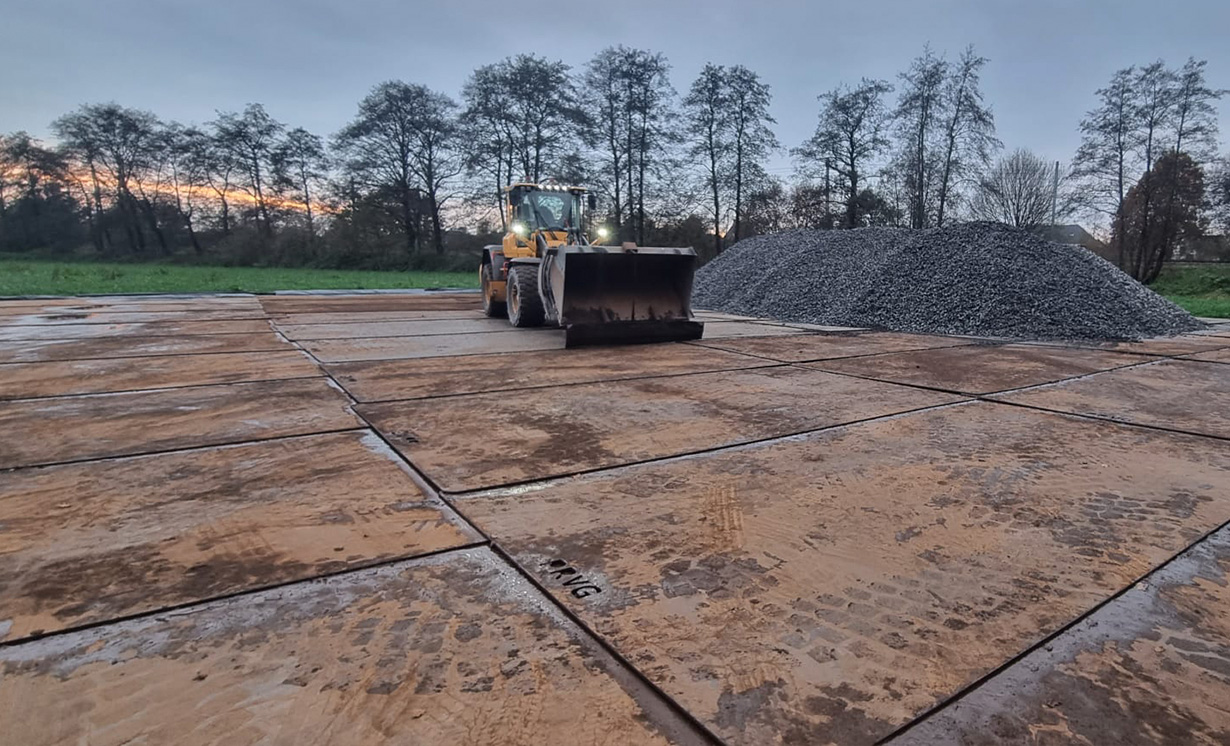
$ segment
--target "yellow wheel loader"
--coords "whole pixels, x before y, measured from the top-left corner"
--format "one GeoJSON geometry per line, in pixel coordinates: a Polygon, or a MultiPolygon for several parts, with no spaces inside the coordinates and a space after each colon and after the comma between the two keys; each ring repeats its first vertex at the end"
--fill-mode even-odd
{"type": "Polygon", "coordinates": [[[480,267],[484,312],[491,317],[506,316],[514,327],[536,327],[550,322],[565,329],[566,346],[674,341],[700,338],[704,326],[692,318],[690,305],[696,256],[692,248],[649,248],[627,243],[617,246],[592,244],[585,229],[596,199],[581,187],[519,182],[506,188],[504,208],[509,229],[501,245],[485,247],[480,267]]]}

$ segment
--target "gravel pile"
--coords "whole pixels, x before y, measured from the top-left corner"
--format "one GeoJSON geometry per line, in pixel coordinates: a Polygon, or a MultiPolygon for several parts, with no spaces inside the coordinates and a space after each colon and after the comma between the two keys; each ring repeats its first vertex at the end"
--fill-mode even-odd
{"type": "Polygon", "coordinates": [[[795,322],[864,327],[910,332],[1039,339],[1134,339],[1175,334],[1200,329],[1203,324],[1177,306],[1131,279],[1110,263],[1081,247],[1054,243],[1028,232],[993,223],[970,223],[920,231],[877,228],[842,231],[797,230],[743,240],[696,272],[693,307],[795,322]]]}

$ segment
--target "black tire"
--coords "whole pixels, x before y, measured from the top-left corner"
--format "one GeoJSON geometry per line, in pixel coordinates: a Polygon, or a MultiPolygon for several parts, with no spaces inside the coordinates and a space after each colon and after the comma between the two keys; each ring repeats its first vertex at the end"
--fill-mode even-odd
{"type": "Polygon", "coordinates": [[[480,270],[480,275],[483,298],[483,310],[486,316],[492,318],[503,318],[507,316],[507,303],[491,300],[490,289],[490,284],[492,281],[492,266],[489,262],[483,264],[480,270]]]}
{"type": "Polygon", "coordinates": [[[545,316],[541,298],[538,291],[537,266],[531,265],[514,265],[509,271],[507,289],[508,287],[508,318],[514,327],[537,327],[543,324],[545,316]]]}

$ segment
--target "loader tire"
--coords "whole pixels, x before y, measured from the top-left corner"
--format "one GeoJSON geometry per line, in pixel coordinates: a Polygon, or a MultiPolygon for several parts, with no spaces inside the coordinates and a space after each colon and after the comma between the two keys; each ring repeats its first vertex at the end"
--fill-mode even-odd
{"type": "Polygon", "coordinates": [[[481,284],[483,296],[483,310],[486,316],[492,318],[503,318],[507,316],[507,306],[506,302],[496,301],[491,298],[490,285],[492,281],[492,265],[488,263],[483,264],[480,272],[481,284]]]}
{"type": "Polygon", "coordinates": [[[507,310],[510,323],[515,327],[537,327],[543,324],[545,317],[542,301],[538,290],[537,267],[530,265],[515,265],[509,270],[507,288],[507,310]]]}

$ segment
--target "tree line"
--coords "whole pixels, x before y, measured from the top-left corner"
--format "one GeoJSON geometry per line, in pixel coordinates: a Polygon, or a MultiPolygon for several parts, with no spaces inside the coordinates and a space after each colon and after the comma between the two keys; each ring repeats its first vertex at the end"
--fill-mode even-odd
{"type": "Polygon", "coordinates": [[[1228,169],[1216,159],[1216,102],[1223,94],[1204,83],[1204,62],[1191,60],[1175,71],[1160,62],[1117,72],[1080,125],[1083,144],[1064,171],[1021,148],[1005,155],[979,80],[988,62],[970,46],[953,60],[925,48],[894,81],[864,79],[821,94],[816,132],[789,150],[797,171],[789,181],[771,175],[766,164],[782,147],[774,132],[771,88],[757,73],[741,65],[707,65],[684,92],[674,89],[665,55],[618,45],[601,51],[579,69],[538,55],[518,55],[475,69],[456,98],[404,80],[382,82],[367,93],[345,127],[327,137],[279,121],[256,103],[201,124],[181,124],[114,103],[86,104],[51,123],[55,144],[42,143],[21,132],[0,137],[0,251],[77,251],[85,245],[98,257],[367,268],[470,267],[472,250],[503,232],[502,187],[519,179],[587,184],[602,196],[600,211],[621,239],[644,244],[693,245],[707,257],[748,236],[790,228],[935,227],[957,220],[990,219],[1033,228],[1073,214],[1104,214],[1125,270],[1148,281],[1180,239],[1230,217],[1228,169]]]}

